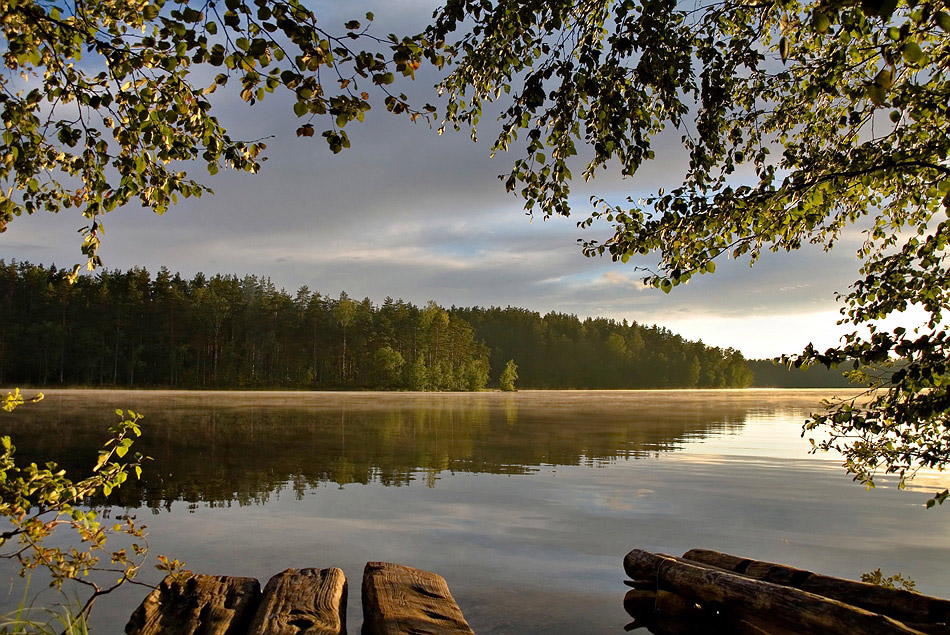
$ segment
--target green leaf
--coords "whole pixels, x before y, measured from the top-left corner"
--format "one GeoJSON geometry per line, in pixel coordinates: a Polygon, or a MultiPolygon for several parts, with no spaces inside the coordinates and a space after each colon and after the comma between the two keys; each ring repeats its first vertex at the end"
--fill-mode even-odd
{"type": "Polygon", "coordinates": [[[93,472],[97,472],[103,467],[110,457],[111,453],[107,451],[100,451],[97,462],[93,468],[93,472]]]}
{"type": "Polygon", "coordinates": [[[875,77],[874,83],[882,88],[886,90],[893,86],[894,78],[893,68],[888,67],[881,70],[875,77]]]}
{"type": "Polygon", "coordinates": [[[901,53],[906,62],[911,64],[915,64],[921,61],[923,57],[923,51],[917,42],[909,41],[902,46],[901,53]]]}
{"type": "Polygon", "coordinates": [[[885,89],[878,85],[875,84],[870,86],[866,89],[866,93],[869,99],[877,106],[881,106],[885,104],[887,97],[885,89]]]}

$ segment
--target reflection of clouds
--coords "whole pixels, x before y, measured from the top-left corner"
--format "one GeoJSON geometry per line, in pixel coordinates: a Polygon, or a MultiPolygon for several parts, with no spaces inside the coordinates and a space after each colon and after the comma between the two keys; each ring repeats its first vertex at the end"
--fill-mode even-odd
{"type": "Polygon", "coordinates": [[[604,497],[605,507],[613,511],[628,511],[633,509],[633,506],[626,497],[618,493],[611,496],[604,497]]]}
{"type": "Polygon", "coordinates": [[[831,453],[810,454],[811,445],[807,437],[802,438],[802,426],[810,412],[822,411],[821,401],[837,394],[845,394],[847,390],[839,389],[834,393],[827,389],[794,391],[795,398],[788,398],[788,391],[755,391],[765,405],[773,397],[783,396],[782,402],[770,408],[766,406],[751,409],[745,416],[740,427],[732,433],[726,431],[719,435],[689,439],[684,447],[686,460],[694,462],[717,464],[728,460],[732,457],[766,457],[770,459],[812,459],[839,469],[841,456],[831,453]]]}
{"type": "MultiPolygon", "coordinates": [[[[945,597],[950,589],[950,544],[945,516],[940,510],[923,510],[921,494],[888,490],[866,493],[835,466],[824,467],[824,462],[775,460],[766,463],[727,459],[714,466],[687,463],[684,452],[656,461],[625,461],[606,471],[567,466],[532,477],[459,473],[443,479],[435,490],[422,487],[386,488],[377,483],[348,487],[342,492],[329,485],[300,501],[285,496],[262,507],[180,513],[184,506],[149,519],[153,550],[178,555],[197,571],[267,578],[284,567],[340,566],[351,582],[359,580],[367,559],[401,562],[443,574],[475,632],[488,634],[615,633],[627,620],[620,601],[623,591],[620,557],[634,547],[675,554],[698,546],[853,578],[874,567],[915,577],[922,592],[945,597]],[[616,511],[592,502],[592,492],[626,492],[632,507],[616,511]]],[[[124,606],[98,630],[109,632],[135,608],[124,606]]],[[[349,602],[348,621],[360,624],[359,602],[349,602]]]]}
{"type": "Polygon", "coordinates": [[[633,511],[635,508],[634,499],[645,499],[651,497],[656,494],[656,490],[649,488],[638,488],[634,490],[617,489],[605,494],[600,497],[603,502],[603,506],[612,511],[633,511]]]}

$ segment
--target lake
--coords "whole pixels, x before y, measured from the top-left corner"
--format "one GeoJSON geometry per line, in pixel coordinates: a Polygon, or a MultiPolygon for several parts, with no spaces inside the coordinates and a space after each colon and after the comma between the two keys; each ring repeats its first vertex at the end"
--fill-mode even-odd
{"type": "MultiPolygon", "coordinates": [[[[923,502],[948,480],[940,474],[926,474],[904,492],[886,478],[871,492],[852,482],[833,455],[810,456],[800,423],[830,391],[801,390],[647,391],[526,391],[514,393],[391,393],[87,391],[52,390],[41,404],[23,406],[0,419],[22,457],[55,459],[71,472],[89,468],[118,407],[143,412],[144,435],[135,448],[151,457],[141,480],[122,487],[108,515],[117,516],[126,507],[149,528],[150,553],[177,557],[197,572],[267,578],[287,567],[341,567],[349,580],[348,632],[360,632],[359,586],[364,563],[376,559],[432,570],[444,576],[470,624],[478,634],[621,633],[629,619],[623,610],[622,556],[634,547],[678,555],[697,546],[853,578],[879,567],[887,574],[899,572],[916,580],[921,592],[950,597],[950,509],[924,510],[923,502]]],[[[132,586],[97,603],[93,624],[97,633],[121,633],[126,619],[148,590],[132,586]]],[[[3,592],[5,607],[20,599],[11,582],[3,592]]],[[[161,574],[149,569],[142,579],[156,584],[161,574]]]]}

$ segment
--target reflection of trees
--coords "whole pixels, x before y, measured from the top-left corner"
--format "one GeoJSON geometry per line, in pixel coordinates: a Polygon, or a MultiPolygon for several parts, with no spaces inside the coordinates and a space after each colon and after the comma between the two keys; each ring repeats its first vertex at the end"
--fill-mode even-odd
{"type": "Polygon", "coordinates": [[[678,393],[658,393],[619,400],[570,392],[571,398],[491,394],[473,396],[352,394],[346,395],[271,393],[264,396],[238,393],[203,394],[135,393],[122,395],[103,393],[102,402],[77,392],[51,397],[37,407],[18,410],[8,431],[22,455],[52,457],[69,470],[89,467],[78,463],[92,460],[107,424],[102,413],[130,404],[146,413],[144,437],[137,443],[138,450],[155,459],[146,466],[142,480],[121,488],[122,503],[157,508],[179,501],[248,505],[266,501],[274,492],[291,491],[299,496],[320,484],[378,483],[397,487],[420,479],[432,486],[442,472],[529,473],[541,465],[594,465],[678,450],[686,440],[737,431],[755,403],[680,403],[678,393]]]}

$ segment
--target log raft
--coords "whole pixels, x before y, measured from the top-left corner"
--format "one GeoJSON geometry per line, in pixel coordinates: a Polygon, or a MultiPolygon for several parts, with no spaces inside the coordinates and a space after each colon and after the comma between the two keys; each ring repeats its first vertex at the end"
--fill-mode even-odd
{"type": "Polygon", "coordinates": [[[950,600],[932,597],[901,589],[893,589],[867,583],[828,576],[784,565],[738,557],[712,550],[693,549],[684,553],[684,559],[739,573],[751,578],[799,589],[892,617],[905,623],[950,624],[950,600]]]}
{"type": "MultiPolygon", "coordinates": [[[[271,578],[262,592],[258,579],[194,574],[168,576],[145,599],[133,613],[125,629],[126,635],[346,635],[347,582],[342,570],[335,568],[323,569],[289,569],[271,578]]],[[[433,573],[396,564],[373,562],[366,565],[362,586],[364,623],[361,635],[474,635],[443,578],[433,573]]]]}
{"type": "Polygon", "coordinates": [[[628,592],[623,604],[634,620],[628,629],[646,626],[655,633],[673,635],[714,632],[783,635],[830,635],[841,634],[892,635],[949,634],[950,601],[901,590],[889,589],[870,584],[830,577],[783,565],[742,558],[707,550],[689,550],[682,558],[633,549],[624,559],[624,568],[634,589],[628,592]]]}

